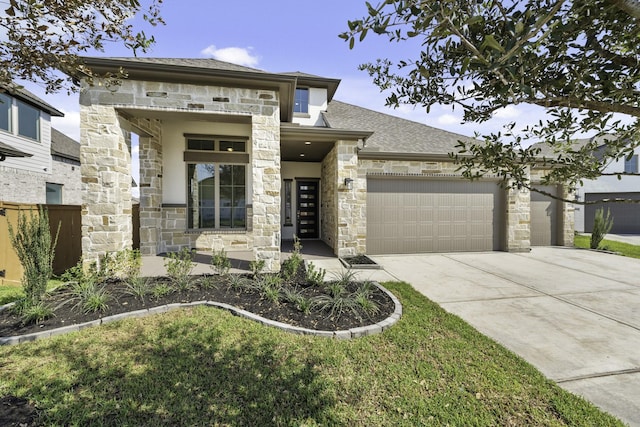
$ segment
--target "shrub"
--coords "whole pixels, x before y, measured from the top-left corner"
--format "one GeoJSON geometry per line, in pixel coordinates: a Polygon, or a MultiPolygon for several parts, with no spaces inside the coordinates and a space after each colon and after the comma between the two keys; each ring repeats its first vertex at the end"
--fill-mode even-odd
{"type": "Polygon", "coordinates": [[[22,283],[25,296],[28,305],[37,305],[45,294],[47,284],[53,273],[52,266],[60,225],[53,239],[50,232],[48,214],[44,209],[40,209],[38,216],[31,213],[29,219],[23,212],[19,213],[16,231],[9,223],[8,230],[11,243],[24,270],[24,274],[22,283]]]}
{"type": "Polygon", "coordinates": [[[165,260],[165,267],[167,271],[167,274],[175,286],[180,290],[187,290],[190,284],[190,275],[193,269],[192,252],[189,248],[183,248],[178,252],[173,252],[168,254],[168,259],[165,260]]]}
{"type": "Polygon", "coordinates": [[[260,275],[265,266],[265,260],[259,260],[257,261],[250,261],[249,266],[252,272],[252,274],[254,278],[260,275]]]}
{"type": "Polygon", "coordinates": [[[145,297],[152,292],[151,282],[152,278],[133,277],[135,278],[129,278],[126,282],[126,292],[131,295],[139,299],[143,302],[145,297]]]}
{"type": "Polygon", "coordinates": [[[316,285],[316,286],[324,284],[324,279],[327,271],[321,268],[316,271],[314,263],[309,263],[307,267],[306,274],[306,281],[312,285],[316,285]]]}
{"type": "Polygon", "coordinates": [[[590,241],[590,249],[598,249],[602,241],[607,233],[611,230],[613,223],[613,219],[610,215],[610,211],[608,209],[605,217],[604,213],[604,209],[602,208],[596,210],[594,219],[594,223],[590,241]]]}
{"type": "Polygon", "coordinates": [[[228,257],[224,248],[219,251],[212,250],[212,267],[216,273],[222,276],[226,276],[231,268],[231,262],[228,257]]]}
{"type": "Polygon", "coordinates": [[[153,288],[151,292],[152,295],[156,298],[161,298],[172,293],[174,290],[168,283],[162,282],[161,283],[157,283],[153,288]]]}
{"type": "Polygon", "coordinates": [[[294,235],[294,242],[293,247],[294,249],[290,257],[285,260],[282,264],[282,274],[285,280],[290,280],[294,278],[297,273],[300,266],[303,262],[302,258],[301,253],[302,246],[299,239],[294,235]]]}

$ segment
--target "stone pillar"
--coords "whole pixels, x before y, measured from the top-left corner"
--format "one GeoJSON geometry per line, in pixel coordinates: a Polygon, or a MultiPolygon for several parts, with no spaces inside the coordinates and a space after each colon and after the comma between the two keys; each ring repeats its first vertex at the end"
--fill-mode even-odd
{"type": "Polygon", "coordinates": [[[358,158],[357,141],[337,141],[334,148],[337,152],[336,189],[334,196],[337,200],[337,244],[334,250],[338,256],[349,256],[366,253],[366,176],[358,176],[358,158]],[[345,184],[346,180],[351,180],[352,190],[345,184]]]}
{"type": "Polygon", "coordinates": [[[530,193],[528,189],[516,189],[510,188],[507,190],[506,211],[506,245],[505,250],[509,252],[527,252],[531,250],[531,245],[530,241],[531,237],[530,220],[531,222],[530,203],[530,193]]]}
{"type": "Polygon", "coordinates": [[[278,108],[274,108],[271,115],[253,116],[252,133],[252,166],[253,184],[252,205],[253,213],[254,259],[259,260],[265,260],[265,272],[278,272],[280,268],[280,253],[281,237],[280,233],[281,185],[280,125],[278,108]]]}
{"type": "Polygon", "coordinates": [[[153,120],[148,123],[152,136],[139,136],[140,181],[139,183],[140,191],[140,251],[142,255],[156,255],[164,250],[160,246],[162,223],[162,150],[160,124],[157,120],[153,120]]]}
{"type": "MultiPolygon", "coordinates": [[[[571,203],[559,201],[559,204],[562,209],[561,215],[562,215],[561,227],[562,227],[560,238],[558,244],[562,246],[574,246],[575,222],[575,205],[571,203]]],[[[573,190],[567,186],[564,185],[560,187],[559,195],[560,193],[564,199],[572,200],[576,197],[575,190],[573,190]]]]}
{"type": "Polygon", "coordinates": [[[81,103],[80,113],[81,117],[81,143],[80,152],[83,201],[82,206],[82,240],[83,262],[88,263],[107,253],[130,248],[132,245],[131,160],[125,137],[127,133],[121,129],[117,113],[113,107],[81,103]]]}

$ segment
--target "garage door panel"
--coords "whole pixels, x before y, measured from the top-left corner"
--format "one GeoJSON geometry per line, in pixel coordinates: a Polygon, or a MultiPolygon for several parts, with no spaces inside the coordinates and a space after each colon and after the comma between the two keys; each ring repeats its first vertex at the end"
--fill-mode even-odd
{"type": "Polygon", "coordinates": [[[503,191],[493,182],[470,182],[459,180],[451,181],[420,179],[383,179],[369,178],[368,182],[367,211],[367,246],[369,254],[384,253],[412,253],[427,252],[476,251],[500,249],[501,239],[500,227],[504,200],[503,191]],[[393,236],[387,234],[389,224],[398,225],[393,236]],[[393,205],[392,209],[387,209],[388,205],[393,205]]]}
{"type": "MultiPolygon", "coordinates": [[[[531,246],[549,246],[558,244],[558,228],[560,223],[559,212],[559,202],[555,199],[534,191],[530,191],[530,207],[531,217],[530,221],[531,233],[531,246]]],[[[547,186],[535,185],[535,188],[557,196],[557,186],[547,186]]]]}

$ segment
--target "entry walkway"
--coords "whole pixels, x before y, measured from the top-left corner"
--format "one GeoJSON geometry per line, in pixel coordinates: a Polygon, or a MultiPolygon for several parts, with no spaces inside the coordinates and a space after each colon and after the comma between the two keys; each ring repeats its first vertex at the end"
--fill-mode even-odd
{"type": "Polygon", "coordinates": [[[372,256],[393,277],[406,282],[450,312],[459,316],[479,330],[527,360],[562,387],[582,396],[633,426],[640,426],[640,260],[579,249],[552,247],[537,247],[529,253],[516,254],[503,252],[372,256]]]}

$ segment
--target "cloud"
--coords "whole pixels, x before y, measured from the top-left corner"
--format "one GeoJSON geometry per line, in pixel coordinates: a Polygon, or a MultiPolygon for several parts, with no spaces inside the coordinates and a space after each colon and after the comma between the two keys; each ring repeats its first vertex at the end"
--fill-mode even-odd
{"type": "Polygon", "coordinates": [[[521,116],[521,111],[517,107],[512,105],[509,105],[505,107],[495,111],[492,116],[497,119],[511,120],[521,116]]]}
{"type": "MultiPolygon", "coordinates": [[[[79,142],[80,140],[80,115],[79,111],[73,111],[66,109],[60,109],[64,113],[64,117],[52,117],[52,126],[69,137],[79,142]]],[[[76,109],[79,107],[75,107],[76,109]]]]}
{"type": "Polygon", "coordinates": [[[448,125],[459,124],[461,121],[461,119],[452,114],[443,114],[439,116],[438,116],[436,120],[436,122],[440,125],[448,125]]]}
{"type": "Polygon", "coordinates": [[[201,54],[219,60],[232,63],[239,65],[251,67],[256,67],[259,61],[259,57],[251,54],[252,47],[245,48],[235,47],[220,48],[219,50],[215,45],[211,45],[201,51],[201,54]]]}

